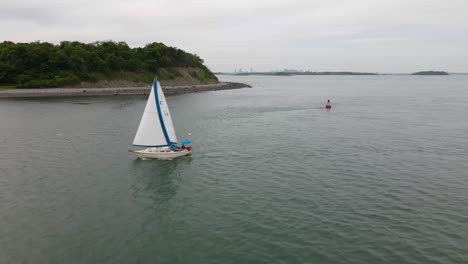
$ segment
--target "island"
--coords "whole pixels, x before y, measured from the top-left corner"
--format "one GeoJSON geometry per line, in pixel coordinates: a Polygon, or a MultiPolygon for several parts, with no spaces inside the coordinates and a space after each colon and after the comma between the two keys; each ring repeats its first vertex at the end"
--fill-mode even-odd
{"type": "Polygon", "coordinates": [[[195,54],[188,53],[180,49],[156,42],[148,44],[143,47],[130,48],[125,42],[101,41],[90,43],[63,41],[58,44],[44,42],[20,43],[5,41],[0,44],[0,87],[1,97],[23,96],[46,95],[50,96],[59,95],[81,95],[146,94],[152,81],[156,76],[164,88],[171,88],[168,94],[175,94],[191,92],[242,88],[250,86],[240,83],[219,83],[218,79],[208,68],[200,57],[195,54]]]}
{"type": "Polygon", "coordinates": [[[419,71],[421,72],[416,72],[411,75],[449,75],[449,73],[442,71],[419,71]]]}

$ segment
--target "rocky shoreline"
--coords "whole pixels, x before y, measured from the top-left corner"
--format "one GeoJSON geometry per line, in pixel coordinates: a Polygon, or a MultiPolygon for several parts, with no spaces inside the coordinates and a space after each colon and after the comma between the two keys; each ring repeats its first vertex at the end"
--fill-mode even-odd
{"type": "MultiPolygon", "coordinates": [[[[51,97],[74,96],[108,96],[141,95],[147,95],[150,91],[150,86],[146,87],[138,87],[116,88],[52,88],[30,89],[12,89],[0,90],[0,98],[36,97],[51,97]]],[[[222,82],[214,84],[183,86],[163,87],[165,95],[176,95],[188,93],[234,89],[247,88],[251,88],[251,86],[243,83],[227,82],[222,82]]]]}

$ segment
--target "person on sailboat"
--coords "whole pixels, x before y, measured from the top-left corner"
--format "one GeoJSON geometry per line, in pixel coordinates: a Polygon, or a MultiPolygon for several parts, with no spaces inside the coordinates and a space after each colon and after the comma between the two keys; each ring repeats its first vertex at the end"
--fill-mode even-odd
{"type": "Polygon", "coordinates": [[[330,109],[331,107],[330,99],[328,99],[327,103],[325,107],[325,108],[330,109]]]}

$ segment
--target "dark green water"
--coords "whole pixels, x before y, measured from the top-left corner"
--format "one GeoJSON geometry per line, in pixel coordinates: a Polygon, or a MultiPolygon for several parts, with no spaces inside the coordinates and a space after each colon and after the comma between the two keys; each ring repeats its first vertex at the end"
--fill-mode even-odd
{"type": "Polygon", "coordinates": [[[0,263],[422,263],[468,263],[468,76],[432,76],[284,77],[223,77],[223,79],[251,83],[255,88],[182,95],[168,98],[179,140],[192,139],[194,155],[170,161],[136,160],[128,151],[146,102],[146,97],[123,97],[15,99],[0,100],[0,263]],[[333,108],[329,112],[323,108],[327,98],[332,100],[333,108]]]}

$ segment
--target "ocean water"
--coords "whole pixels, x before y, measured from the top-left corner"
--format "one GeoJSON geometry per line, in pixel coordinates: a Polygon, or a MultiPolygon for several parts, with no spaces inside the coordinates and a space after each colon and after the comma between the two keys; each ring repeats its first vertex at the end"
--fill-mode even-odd
{"type": "Polygon", "coordinates": [[[169,161],[137,160],[128,152],[146,102],[146,96],[2,99],[0,105],[0,263],[420,263],[468,263],[468,76],[219,76],[223,80],[250,83],[254,88],[189,94],[167,97],[179,140],[192,139],[194,155],[169,161]],[[327,99],[332,99],[332,110],[323,109],[327,99]]]}

